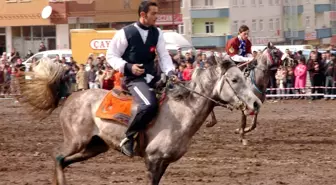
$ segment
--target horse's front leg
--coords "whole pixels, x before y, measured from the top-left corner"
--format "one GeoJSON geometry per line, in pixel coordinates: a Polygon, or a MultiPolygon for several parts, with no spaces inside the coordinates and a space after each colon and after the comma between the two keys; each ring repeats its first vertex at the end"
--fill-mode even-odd
{"type": "Polygon", "coordinates": [[[206,123],[206,127],[212,127],[217,124],[217,120],[214,112],[213,109],[210,114],[211,114],[211,121],[210,121],[206,123]]]}
{"type": "Polygon", "coordinates": [[[145,163],[146,163],[148,179],[148,185],[159,185],[160,181],[166,170],[169,165],[169,161],[168,163],[164,162],[164,160],[160,159],[150,159],[150,157],[146,157],[145,163]]]}
{"type": "Polygon", "coordinates": [[[240,141],[241,141],[243,145],[247,145],[248,144],[246,139],[245,138],[245,132],[246,134],[245,130],[247,117],[246,116],[244,113],[245,112],[242,112],[241,123],[241,125],[239,129],[236,129],[235,133],[240,135],[240,141]]]}
{"type": "Polygon", "coordinates": [[[255,114],[253,118],[252,125],[244,130],[245,133],[251,132],[252,131],[256,128],[257,124],[257,120],[258,114],[255,114]]]}

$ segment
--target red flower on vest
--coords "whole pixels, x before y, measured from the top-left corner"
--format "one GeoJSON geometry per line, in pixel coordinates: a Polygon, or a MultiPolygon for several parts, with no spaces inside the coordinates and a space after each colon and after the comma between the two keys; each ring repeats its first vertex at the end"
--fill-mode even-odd
{"type": "Polygon", "coordinates": [[[150,52],[155,52],[156,48],[157,47],[154,46],[150,47],[150,52]]]}

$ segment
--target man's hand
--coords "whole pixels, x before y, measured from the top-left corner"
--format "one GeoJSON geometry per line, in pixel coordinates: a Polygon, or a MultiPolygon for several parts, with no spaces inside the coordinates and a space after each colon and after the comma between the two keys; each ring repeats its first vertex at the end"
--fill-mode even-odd
{"type": "Polygon", "coordinates": [[[174,83],[180,82],[179,78],[175,75],[171,75],[170,78],[170,80],[174,83]]]}
{"type": "Polygon", "coordinates": [[[142,75],[145,71],[146,70],[142,69],[142,64],[133,64],[132,67],[132,73],[137,76],[138,76],[142,75]]]}

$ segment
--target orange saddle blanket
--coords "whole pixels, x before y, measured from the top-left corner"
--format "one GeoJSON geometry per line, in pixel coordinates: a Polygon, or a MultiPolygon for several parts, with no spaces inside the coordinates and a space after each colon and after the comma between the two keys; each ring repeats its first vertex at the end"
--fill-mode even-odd
{"type": "MultiPolygon", "coordinates": [[[[129,95],[124,94],[121,89],[122,88],[118,87],[113,89],[109,92],[107,94],[104,98],[97,111],[96,112],[96,117],[104,119],[109,119],[114,120],[118,122],[127,126],[132,115],[132,113],[133,97],[129,95]]],[[[164,101],[166,97],[166,96],[165,92],[157,98],[160,100],[159,103],[161,106],[164,101]]]]}
{"type": "Polygon", "coordinates": [[[123,124],[128,125],[128,123],[131,117],[131,111],[133,102],[133,98],[130,96],[123,94],[122,93],[118,94],[112,90],[105,96],[97,111],[96,112],[96,117],[98,117],[104,119],[111,119],[123,124]]]}

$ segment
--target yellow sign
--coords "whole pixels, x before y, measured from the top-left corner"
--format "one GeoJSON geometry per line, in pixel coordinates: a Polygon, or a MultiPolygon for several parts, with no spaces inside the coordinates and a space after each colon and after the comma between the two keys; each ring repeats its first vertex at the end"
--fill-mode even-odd
{"type": "Polygon", "coordinates": [[[111,41],[117,30],[105,30],[83,29],[74,29],[72,30],[71,31],[71,41],[72,57],[73,55],[75,62],[76,60],[78,64],[85,64],[87,60],[88,55],[91,53],[98,57],[99,54],[103,54],[106,55],[106,51],[111,41]]]}

